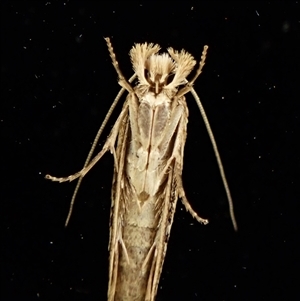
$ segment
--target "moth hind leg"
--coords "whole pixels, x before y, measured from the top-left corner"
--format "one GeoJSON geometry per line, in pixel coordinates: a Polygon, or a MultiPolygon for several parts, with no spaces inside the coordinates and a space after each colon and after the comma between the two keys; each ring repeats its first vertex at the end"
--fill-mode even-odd
{"type": "Polygon", "coordinates": [[[177,187],[178,194],[181,199],[182,203],[185,207],[186,209],[192,216],[194,218],[200,223],[204,224],[204,225],[208,224],[208,220],[201,217],[194,211],[189,202],[185,194],[182,181],[180,168],[176,168],[175,171],[175,175],[176,179],[177,187]]]}

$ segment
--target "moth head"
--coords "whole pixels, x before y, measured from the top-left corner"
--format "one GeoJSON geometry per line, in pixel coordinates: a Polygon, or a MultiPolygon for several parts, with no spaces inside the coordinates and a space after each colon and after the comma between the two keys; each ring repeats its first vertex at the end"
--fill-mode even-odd
{"type": "Polygon", "coordinates": [[[145,62],[144,69],[144,74],[145,78],[148,83],[154,90],[155,94],[157,94],[167,85],[167,81],[170,75],[174,73],[175,67],[175,63],[167,53],[162,53],[164,54],[154,54],[149,57],[145,62]]]}
{"type": "Polygon", "coordinates": [[[137,75],[140,85],[148,86],[150,88],[157,94],[163,89],[175,89],[180,85],[185,84],[185,79],[191,71],[196,63],[193,57],[188,53],[183,50],[181,52],[175,51],[171,48],[168,49],[168,53],[158,54],[160,46],[156,44],[149,44],[146,43],[142,44],[137,44],[131,49],[130,54],[132,64],[134,70],[137,75]],[[170,82],[170,76],[174,76],[170,82]]]}

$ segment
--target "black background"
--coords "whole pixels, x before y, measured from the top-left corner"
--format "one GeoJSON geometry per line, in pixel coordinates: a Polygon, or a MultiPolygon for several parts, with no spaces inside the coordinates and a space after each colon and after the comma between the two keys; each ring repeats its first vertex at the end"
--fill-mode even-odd
{"type": "MultiPolygon", "coordinates": [[[[94,137],[109,107],[120,88],[103,37],[110,36],[120,65],[127,78],[133,74],[128,53],[134,42],[155,42],[165,48],[185,49],[199,60],[204,44],[209,45],[206,65],[195,86],[205,108],[217,141],[233,197],[239,229],[238,234],[233,231],[229,217],[226,197],[210,142],[198,109],[191,95],[187,96],[190,114],[184,164],[183,181],[188,198],[196,211],[211,222],[206,226],[197,224],[179,202],[176,212],[158,293],[157,300],[295,300],[297,292],[296,282],[298,271],[295,266],[299,258],[296,242],[299,213],[296,209],[299,180],[299,116],[298,103],[300,34],[299,1],[35,1],[1,1],[1,159],[2,175],[1,204],[3,236],[1,240],[3,254],[2,263],[1,300],[105,300],[107,288],[110,191],[113,168],[112,156],[107,154],[85,178],[81,187],[69,226],[65,229],[64,224],[75,183],[58,184],[43,179],[47,173],[57,176],[66,176],[81,169],[94,137]]],[[[100,141],[99,150],[121,109],[120,103],[100,141]]]]}

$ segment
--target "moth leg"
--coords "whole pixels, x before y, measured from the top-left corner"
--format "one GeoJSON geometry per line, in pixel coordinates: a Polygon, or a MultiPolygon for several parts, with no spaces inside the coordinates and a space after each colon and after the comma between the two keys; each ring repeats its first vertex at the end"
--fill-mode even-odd
{"type": "Polygon", "coordinates": [[[113,128],[102,149],[90,162],[88,165],[78,172],[74,174],[67,177],[55,177],[50,175],[46,175],[45,178],[53,181],[62,182],[72,181],[80,177],[84,177],[89,171],[101,158],[105,153],[109,150],[113,153],[115,158],[115,147],[114,147],[116,139],[119,133],[119,129],[122,122],[127,113],[128,109],[124,109],[120,115],[119,116],[113,128]]]}
{"type": "Polygon", "coordinates": [[[178,194],[181,199],[182,202],[186,209],[192,216],[194,218],[199,222],[205,225],[208,224],[208,220],[200,217],[193,209],[190,204],[186,197],[182,182],[181,171],[179,167],[175,168],[175,175],[176,179],[177,187],[178,194]]]}
{"type": "Polygon", "coordinates": [[[165,167],[162,172],[163,174],[166,173],[171,164],[175,159],[175,169],[174,174],[176,179],[177,187],[178,194],[181,199],[183,204],[188,212],[200,223],[207,224],[208,220],[200,217],[192,208],[187,199],[185,193],[182,182],[181,174],[182,166],[181,168],[182,162],[183,153],[182,146],[183,146],[182,141],[185,141],[186,137],[186,129],[187,117],[182,108],[183,107],[179,107],[174,110],[174,114],[172,114],[172,122],[162,135],[163,140],[160,146],[161,149],[164,149],[164,144],[168,143],[169,139],[168,138],[172,136],[177,126],[178,126],[178,132],[177,130],[173,151],[170,157],[167,162],[165,167]]]}
{"type": "Polygon", "coordinates": [[[124,254],[126,258],[127,263],[130,264],[129,256],[127,250],[126,246],[122,237],[121,238],[120,236],[119,241],[122,247],[124,254]]]}
{"type": "Polygon", "coordinates": [[[153,260],[150,271],[148,280],[146,292],[145,296],[145,300],[153,300],[153,296],[154,297],[152,292],[153,288],[153,284],[156,265],[157,258],[154,253],[154,255],[153,260]]]}
{"type": "Polygon", "coordinates": [[[143,273],[146,271],[146,267],[149,262],[150,259],[153,254],[154,250],[156,247],[156,243],[154,242],[151,247],[142,265],[142,269],[141,269],[143,273]]]}
{"type": "Polygon", "coordinates": [[[99,152],[89,164],[89,165],[84,168],[78,172],[72,175],[65,177],[55,177],[50,175],[46,175],[45,178],[53,181],[60,182],[60,183],[70,181],[70,182],[80,177],[84,177],[89,171],[101,158],[107,151],[109,148],[113,153],[114,151],[110,145],[109,145],[111,141],[107,141],[108,143],[104,145],[103,149],[99,152]]]}
{"type": "Polygon", "coordinates": [[[108,301],[113,301],[114,299],[116,288],[117,277],[118,273],[119,253],[118,243],[115,243],[115,244],[110,252],[109,271],[109,278],[108,297],[108,301]]]}

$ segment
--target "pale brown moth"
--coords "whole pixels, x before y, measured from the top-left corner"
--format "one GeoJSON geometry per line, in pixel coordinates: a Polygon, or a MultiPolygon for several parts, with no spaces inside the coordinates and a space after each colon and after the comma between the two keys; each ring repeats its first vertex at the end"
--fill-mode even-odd
{"type": "Polygon", "coordinates": [[[207,118],[199,98],[193,88],[193,84],[202,71],[205,62],[208,46],[204,46],[199,66],[191,81],[186,80],[196,63],[193,57],[184,50],[179,52],[168,47],[168,53],[159,54],[160,46],[156,44],[135,44],[129,53],[135,74],[128,82],[125,78],[119,67],[109,38],[105,38],[111,58],[122,88],[117,96],[99,130],[87,159],[82,170],[71,176],[60,178],[47,175],[47,179],[60,182],[71,181],[79,179],[72,198],[66,225],[69,221],[77,192],[82,179],[86,174],[108,150],[114,155],[114,174],[113,178],[109,250],[109,274],[108,301],[154,301],[157,291],[177,201],[179,197],[188,212],[200,223],[207,224],[207,220],[200,217],[192,208],[187,199],[183,188],[182,177],[184,147],[187,133],[188,109],[184,94],[191,92],[198,105],[212,143],[229,203],[229,209],[234,229],[238,230],[234,215],[232,200],[216,143],[207,118]],[[121,112],[111,131],[101,151],[91,161],[91,157],[99,138],[116,104],[125,90],[129,92],[121,112]],[[130,84],[137,76],[138,83],[134,87],[130,84]]]}

